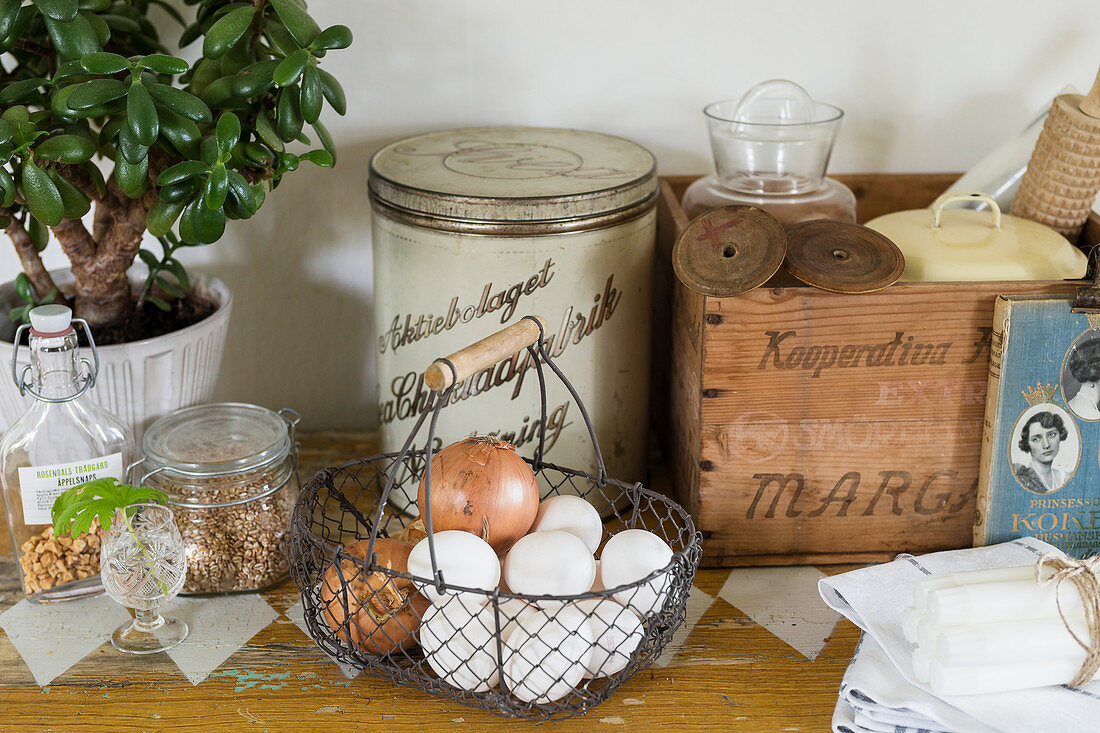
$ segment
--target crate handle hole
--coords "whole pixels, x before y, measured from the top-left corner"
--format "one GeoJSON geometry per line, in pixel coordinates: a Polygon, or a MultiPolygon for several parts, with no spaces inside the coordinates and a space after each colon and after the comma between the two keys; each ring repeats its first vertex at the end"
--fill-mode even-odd
{"type": "Polygon", "coordinates": [[[722,252],[724,257],[731,258],[735,256],[737,252],[736,248],[732,245],[726,244],[722,252]]]}

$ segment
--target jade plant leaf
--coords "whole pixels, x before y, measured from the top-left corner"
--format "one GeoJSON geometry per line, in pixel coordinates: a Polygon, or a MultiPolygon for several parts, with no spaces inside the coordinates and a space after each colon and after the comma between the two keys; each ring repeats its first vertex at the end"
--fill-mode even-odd
{"type": "Polygon", "coordinates": [[[227,13],[216,21],[207,32],[203,44],[203,56],[212,59],[217,59],[225,55],[243,36],[249,27],[255,14],[256,8],[251,6],[237,8],[227,13]]]}
{"type": "Polygon", "coordinates": [[[295,140],[302,130],[303,120],[300,108],[300,92],[296,84],[281,88],[278,96],[276,106],[276,128],[282,141],[289,142],[295,140]]]}
{"type": "Polygon", "coordinates": [[[241,124],[239,118],[231,112],[226,112],[219,117],[216,128],[216,135],[217,145],[220,153],[227,156],[239,140],[241,135],[241,124]]]}
{"type": "Polygon", "coordinates": [[[228,190],[228,176],[226,168],[220,163],[214,166],[204,188],[203,198],[207,207],[211,209],[220,209],[224,206],[228,190]]]}
{"type": "Polygon", "coordinates": [[[116,53],[104,52],[98,52],[86,56],[79,60],[80,65],[86,72],[103,75],[114,74],[131,69],[131,63],[124,57],[116,53]]]}
{"type": "Polygon", "coordinates": [[[312,125],[319,119],[321,113],[323,100],[323,91],[319,71],[314,66],[307,66],[303,71],[302,78],[300,104],[301,112],[305,122],[312,125]]]}
{"type": "Polygon", "coordinates": [[[343,116],[346,112],[346,99],[344,91],[342,87],[334,76],[322,69],[317,69],[321,82],[324,97],[337,114],[343,116]]]}
{"type": "Polygon", "coordinates": [[[56,170],[50,169],[47,173],[57,188],[62,201],[62,218],[67,219],[78,219],[86,214],[90,209],[90,200],[79,190],[60,175],[56,170]]]}
{"type": "Polygon", "coordinates": [[[54,226],[62,220],[63,202],[56,186],[46,173],[32,162],[28,160],[23,164],[22,179],[22,187],[28,207],[33,215],[48,226],[54,226]]]}
{"type": "Polygon", "coordinates": [[[238,97],[247,98],[256,96],[266,91],[274,84],[273,73],[281,61],[277,59],[269,59],[249,65],[236,74],[233,81],[233,94],[238,97]]]}
{"type": "Polygon", "coordinates": [[[95,148],[91,140],[81,135],[69,134],[58,134],[47,138],[35,147],[35,154],[38,158],[68,164],[76,164],[86,162],[92,158],[95,148]]]}
{"type": "Polygon", "coordinates": [[[299,49],[282,60],[274,70],[272,78],[277,85],[284,87],[296,82],[301,75],[309,60],[310,54],[308,50],[304,49],[299,49]]]}
{"type": "Polygon", "coordinates": [[[137,61],[137,66],[141,68],[146,68],[158,73],[171,75],[182,74],[188,70],[189,64],[184,59],[164,54],[150,54],[137,61]]]}
{"type": "Polygon", "coordinates": [[[66,105],[73,110],[82,110],[98,106],[122,97],[127,94],[129,87],[125,82],[114,79],[94,79],[71,87],[66,100],[66,105]]]}
{"type": "Polygon", "coordinates": [[[34,4],[42,14],[54,20],[64,22],[72,21],[76,16],[79,9],[77,0],[33,0],[34,4]]]}
{"type": "Polygon", "coordinates": [[[208,174],[210,169],[207,165],[198,161],[191,160],[181,162],[172,166],[161,172],[157,179],[158,186],[166,186],[179,183],[192,177],[202,175],[208,174]]]}
{"type": "Polygon", "coordinates": [[[148,157],[144,158],[138,164],[132,164],[123,156],[118,156],[115,167],[115,177],[122,191],[131,198],[138,198],[145,192],[148,174],[148,157]]]}
{"type": "Polygon", "coordinates": [[[163,236],[168,233],[184,208],[184,203],[169,203],[161,197],[155,202],[148,212],[146,222],[148,231],[155,236],[163,236]]]}
{"type": "Polygon", "coordinates": [[[303,47],[309,45],[321,32],[319,27],[303,7],[290,0],[268,0],[279,18],[297,43],[303,47]]]}
{"type": "Polygon", "coordinates": [[[44,20],[52,43],[64,60],[78,59],[96,52],[100,50],[101,41],[93,26],[85,16],[78,13],[74,18],[68,21],[62,21],[46,16],[44,20]]]}
{"type": "Polygon", "coordinates": [[[148,87],[151,96],[171,110],[197,123],[208,124],[212,121],[212,114],[210,108],[199,98],[187,91],[163,84],[155,83],[148,87]]]}
{"type": "Polygon", "coordinates": [[[159,118],[151,96],[146,88],[139,82],[135,81],[131,86],[127,94],[127,122],[136,140],[142,145],[148,147],[154,144],[159,134],[159,118]]]}
{"type": "Polygon", "coordinates": [[[324,30],[314,38],[310,44],[310,48],[315,51],[323,51],[348,48],[352,42],[352,32],[347,26],[341,25],[334,25],[324,30]]]}

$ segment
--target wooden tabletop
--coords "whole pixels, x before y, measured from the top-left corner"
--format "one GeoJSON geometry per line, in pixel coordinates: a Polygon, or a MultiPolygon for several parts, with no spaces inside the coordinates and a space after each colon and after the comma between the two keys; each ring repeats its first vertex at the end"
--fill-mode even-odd
{"type": "MultiPolygon", "coordinates": [[[[513,730],[519,723],[365,675],[349,681],[285,613],[300,600],[296,586],[288,581],[262,595],[277,617],[201,682],[194,686],[165,653],[136,658],[116,651],[104,635],[104,643],[44,687],[39,686],[9,638],[0,630],[0,731],[191,731],[370,730],[409,731],[458,729],[513,730]]],[[[555,724],[554,731],[649,730],[662,725],[674,730],[828,731],[842,676],[858,640],[858,629],[845,620],[824,628],[814,649],[799,651],[764,628],[786,613],[787,628],[798,628],[799,607],[815,605],[808,591],[793,598],[753,590],[743,603],[764,627],[722,597],[741,585],[729,569],[700,569],[695,580],[696,610],[706,608],[690,630],[673,641],[678,648],[666,664],[642,671],[586,716],[555,724]]],[[[302,435],[302,477],[322,467],[376,452],[373,433],[325,432],[302,435]]],[[[0,613],[22,599],[6,531],[0,533],[0,613]]],[[[733,573],[777,574],[776,578],[790,578],[799,571],[757,569],[733,573]]],[[[783,583],[753,582],[752,586],[779,588],[783,583]]],[[[829,575],[847,568],[823,567],[820,571],[829,575]]]]}

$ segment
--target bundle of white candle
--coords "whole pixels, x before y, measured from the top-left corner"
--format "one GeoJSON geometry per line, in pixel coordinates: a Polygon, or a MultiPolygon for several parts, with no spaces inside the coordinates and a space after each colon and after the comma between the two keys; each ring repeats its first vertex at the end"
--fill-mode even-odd
{"type": "MultiPolygon", "coordinates": [[[[1078,569],[1051,545],[1034,538],[1021,538],[997,545],[914,556],[905,554],[889,562],[823,578],[818,585],[824,601],[864,631],[864,636],[844,677],[832,725],[834,733],[887,733],[933,731],[1060,733],[1096,729],[1100,714],[1100,679],[1077,686],[1068,684],[1080,670],[1085,653],[1065,628],[1053,594],[1052,584],[1039,588],[1034,577],[1036,561],[1045,556],[1073,577],[1063,580],[1058,595],[1071,630],[1095,648],[1100,635],[1092,636],[1084,621],[1098,606],[1078,603],[1077,581],[1096,581],[1098,563],[1078,569]],[[927,683],[917,680],[914,669],[927,669],[927,683]],[[933,668],[943,669],[933,686],[933,668]],[[924,599],[913,596],[920,585],[924,599]],[[919,604],[922,611],[905,613],[919,604]]],[[[1100,582],[1094,582],[1084,595],[1091,600],[1100,592],[1100,582]]]]}
{"type": "MultiPolygon", "coordinates": [[[[906,639],[917,646],[913,654],[913,676],[938,695],[971,695],[1069,683],[1081,668],[1087,653],[1082,645],[1089,637],[1081,595],[1072,583],[1039,585],[1035,565],[1012,567],[953,573],[928,577],[915,584],[914,605],[902,615],[902,629],[906,639]]],[[[1042,571],[1044,581],[1054,575],[1054,570],[1046,565],[1042,571]]]]}

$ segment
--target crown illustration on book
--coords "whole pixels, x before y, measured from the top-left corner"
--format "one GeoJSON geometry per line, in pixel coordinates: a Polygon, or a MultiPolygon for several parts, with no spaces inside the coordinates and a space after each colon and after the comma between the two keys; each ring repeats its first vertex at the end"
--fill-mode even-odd
{"type": "Polygon", "coordinates": [[[1049,403],[1053,401],[1053,398],[1057,391],[1057,386],[1049,383],[1044,385],[1040,382],[1033,387],[1031,385],[1020,391],[1028,403],[1033,406],[1038,404],[1049,403]]]}

